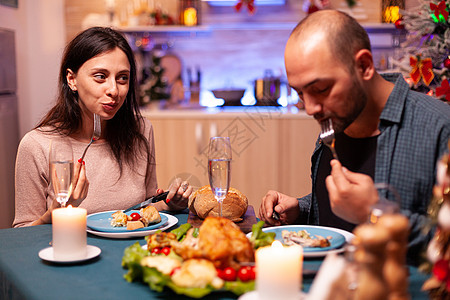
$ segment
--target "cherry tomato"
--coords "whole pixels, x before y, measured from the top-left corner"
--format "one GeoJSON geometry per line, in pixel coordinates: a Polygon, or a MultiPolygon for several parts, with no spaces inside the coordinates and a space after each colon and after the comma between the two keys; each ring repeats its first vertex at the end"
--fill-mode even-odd
{"type": "Polygon", "coordinates": [[[132,220],[132,221],[136,221],[140,220],[141,217],[139,213],[132,213],[130,216],[132,220]]]}
{"type": "Polygon", "coordinates": [[[161,253],[162,253],[167,256],[170,253],[171,249],[171,248],[167,246],[162,248],[161,253]]]}
{"type": "Polygon", "coordinates": [[[255,272],[254,267],[249,266],[245,266],[240,268],[237,274],[237,276],[242,282],[246,282],[251,280],[255,280],[256,275],[255,272]]]}
{"type": "Polygon", "coordinates": [[[218,271],[218,276],[222,279],[226,281],[235,281],[237,276],[237,274],[236,270],[231,267],[226,267],[228,268],[225,268],[219,272],[218,271]]]}
{"type": "Polygon", "coordinates": [[[223,279],[223,270],[219,268],[216,268],[217,274],[218,277],[222,279],[223,279]]]}
{"type": "Polygon", "coordinates": [[[170,276],[172,276],[182,268],[180,267],[176,267],[171,271],[170,276]]]}
{"type": "Polygon", "coordinates": [[[151,252],[153,254],[160,254],[162,250],[160,247],[156,247],[152,249],[151,252]]]}

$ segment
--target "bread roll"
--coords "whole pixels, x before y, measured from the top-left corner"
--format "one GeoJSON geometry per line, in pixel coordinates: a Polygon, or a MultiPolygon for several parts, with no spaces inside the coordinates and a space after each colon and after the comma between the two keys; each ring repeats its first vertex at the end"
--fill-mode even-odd
{"type": "MultiPolygon", "coordinates": [[[[219,216],[219,206],[213,194],[209,185],[202,187],[191,195],[189,199],[189,209],[200,218],[204,219],[209,216],[219,216]]],[[[242,217],[246,213],[248,205],[248,198],[235,188],[230,188],[226,197],[223,202],[222,212],[222,216],[235,222],[239,222],[243,220],[242,217]]]]}

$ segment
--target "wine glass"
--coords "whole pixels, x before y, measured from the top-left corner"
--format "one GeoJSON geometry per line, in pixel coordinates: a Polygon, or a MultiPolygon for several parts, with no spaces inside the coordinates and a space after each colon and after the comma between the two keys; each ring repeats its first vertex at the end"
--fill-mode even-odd
{"type": "Polygon", "coordinates": [[[51,141],[50,147],[49,164],[51,182],[57,200],[64,208],[71,195],[73,186],[72,180],[74,168],[72,146],[69,140],[62,138],[56,138],[51,141]]]}
{"type": "Polygon", "coordinates": [[[211,189],[219,205],[219,216],[222,217],[222,204],[228,192],[230,184],[231,162],[232,157],[230,140],[229,137],[211,137],[209,145],[208,162],[208,175],[211,189]]]}
{"type": "Polygon", "coordinates": [[[376,183],[374,187],[378,190],[386,190],[390,192],[394,195],[394,199],[392,200],[385,198],[380,196],[377,202],[372,205],[368,221],[370,223],[376,223],[381,216],[385,214],[395,214],[400,212],[400,197],[398,193],[394,187],[386,183],[376,183]]]}

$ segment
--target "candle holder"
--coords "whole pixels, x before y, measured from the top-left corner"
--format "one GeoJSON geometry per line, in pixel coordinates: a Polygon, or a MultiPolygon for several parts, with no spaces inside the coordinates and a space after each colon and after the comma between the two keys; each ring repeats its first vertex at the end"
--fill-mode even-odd
{"type": "Polygon", "coordinates": [[[181,25],[190,26],[196,26],[201,24],[201,1],[199,0],[181,0],[180,3],[180,23],[181,25]]]}
{"type": "Polygon", "coordinates": [[[52,210],[52,247],[45,248],[39,252],[39,257],[44,260],[59,263],[72,263],[87,260],[96,257],[102,252],[98,247],[87,245],[87,233],[86,229],[87,217],[87,213],[86,209],[77,207],[75,208],[70,205],[67,207],[59,208],[52,210]]]}

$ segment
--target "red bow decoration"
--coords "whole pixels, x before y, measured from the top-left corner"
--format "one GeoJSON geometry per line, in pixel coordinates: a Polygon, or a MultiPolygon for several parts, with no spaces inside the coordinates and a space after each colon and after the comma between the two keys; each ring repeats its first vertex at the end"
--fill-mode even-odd
{"type": "Polygon", "coordinates": [[[439,5],[433,4],[435,3],[430,3],[430,9],[435,12],[434,13],[434,14],[438,21],[439,19],[439,15],[442,15],[447,22],[449,14],[450,13],[446,10],[446,6],[445,1],[442,1],[437,4],[439,5]]]}
{"type": "Polygon", "coordinates": [[[410,74],[410,75],[416,85],[417,85],[421,78],[422,78],[427,87],[429,85],[434,78],[434,74],[432,70],[432,62],[431,58],[429,58],[421,59],[420,56],[416,57],[411,56],[410,59],[410,64],[413,69],[412,70],[410,74]]]}
{"type": "Polygon", "coordinates": [[[441,86],[436,88],[436,96],[438,97],[445,96],[446,101],[450,102],[450,85],[448,80],[446,79],[442,81],[441,86]]]}
{"type": "Polygon", "coordinates": [[[255,11],[254,0],[239,0],[237,4],[234,7],[236,11],[240,11],[242,7],[244,4],[246,5],[248,10],[250,14],[253,14],[255,11]]]}

